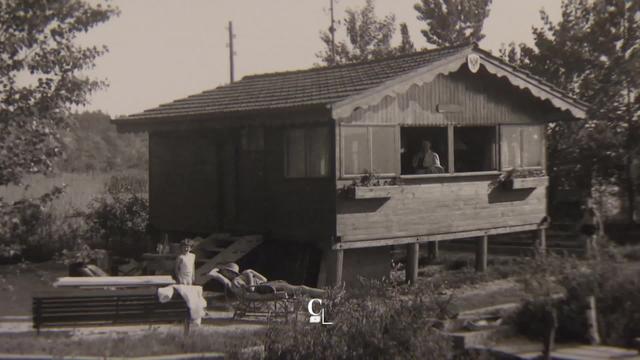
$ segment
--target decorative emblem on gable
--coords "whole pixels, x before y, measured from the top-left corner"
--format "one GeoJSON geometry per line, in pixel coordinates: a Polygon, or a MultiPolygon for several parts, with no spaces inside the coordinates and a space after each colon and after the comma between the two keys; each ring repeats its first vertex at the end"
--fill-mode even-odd
{"type": "Polygon", "coordinates": [[[478,55],[476,54],[469,54],[467,57],[467,64],[469,69],[472,73],[476,73],[479,69],[480,65],[480,59],[478,55]]]}

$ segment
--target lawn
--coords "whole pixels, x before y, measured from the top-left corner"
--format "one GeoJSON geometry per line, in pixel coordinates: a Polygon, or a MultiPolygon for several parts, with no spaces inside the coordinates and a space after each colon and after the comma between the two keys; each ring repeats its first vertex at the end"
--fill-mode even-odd
{"type": "Polygon", "coordinates": [[[3,334],[0,343],[0,353],[50,355],[55,357],[84,356],[116,357],[155,356],[162,355],[190,353],[223,352],[235,352],[241,349],[259,345],[264,329],[255,327],[239,330],[222,329],[203,326],[202,328],[194,329],[188,336],[184,336],[180,331],[166,331],[156,326],[142,335],[138,336],[122,332],[93,337],[69,336],[69,332],[48,333],[38,336],[32,333],[3,334]]]}
{"type": "Polygon", "coordinates": [[[65,265],[51,261],[36,264],[28,263],[23,263],[12,265],[0,265],[0,305],[0,316],[20,316],[31,315],[31,300],[33,293],[52,289],[51,285],[56,278],[67,275],[67,269],[65,265]]]}

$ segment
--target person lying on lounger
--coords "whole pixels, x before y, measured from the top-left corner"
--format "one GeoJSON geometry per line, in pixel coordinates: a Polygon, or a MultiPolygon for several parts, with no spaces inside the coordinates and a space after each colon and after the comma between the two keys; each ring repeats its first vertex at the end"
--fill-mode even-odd
{"type": "Polygon", "coordinates": [[[302,285],[292,285],[282,280],[269,281],[265,276],[251,269],[247,269],[241,272],[237,263],[228,263],[219,265],[208,273],[208,276],[219,281],[231,290],[244,288],[254,292],[268,294],[273,290],[286,292],[288,294],[305,295],[317,298],[327,296],[327,291],[322,289],[314,288],[302,285]]]}

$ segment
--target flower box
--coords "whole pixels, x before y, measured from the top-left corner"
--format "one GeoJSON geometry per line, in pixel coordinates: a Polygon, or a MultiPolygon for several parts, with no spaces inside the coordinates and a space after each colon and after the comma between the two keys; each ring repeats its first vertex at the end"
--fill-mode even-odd
{"type": "Polygon", "coordinates": [[[532,177],[516,178],[512,178],[508,180],[503,183],[504,187],[508,189],[524,189],[535,188],[539,187],[548,186],[549,180],[548,176],[544,176],[540,177],[532,177]]]}
{"type": "Polygon", "coordinates": [[[349,194],[350,198],[357,199],[368,199],[385,198],[389,198],[393,196],[398,190],[400,186],[354,186],[349,188],[349,194]]]}

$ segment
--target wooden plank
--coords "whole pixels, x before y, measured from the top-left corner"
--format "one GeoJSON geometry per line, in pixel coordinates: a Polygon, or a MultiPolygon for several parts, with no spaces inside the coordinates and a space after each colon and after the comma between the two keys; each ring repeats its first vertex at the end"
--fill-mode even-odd
{"type": "Polygon", "coordinates": [[[548,176],[541,177],[516,178],[511,179],[505,183],[505,187],[512,189],[525,189],[530,188],[543,187],[548,186],[549,180],[548,176]]]}
{"type": "Polygon", "coordinates": [[[94,277],[59,277],[53,284],[54,287],[124,287],[147,286],[165,286],[175,284],[175,280],[170,276],[159,275],[155,276],[116,276],[94,277]]]}
{"type": "Polygon", "coordinates": [[[208,279],[204,276],[215,267],[220,264],[234,262],[238,260],[264,241],[262,235],[247,235],[249,236],[235,237],[235,241],[224,250],[208,261],[196,269],[196,284],[202,285],[208,279]]]}
{"type": "Polygon", "coordinates": [[[383,198],[387,198],[391,197],[399,191],[401,190],[401,186],[357,186],[350,188],[353,192],[353,199],[366,199],[383,198]]]}
{"type": "Polygon", "coordinates": [[[487,235],[491,235],[517,232],[530,231],[539,229],[538,224],[527,224],[514,226],[490,228],[479,230],[444,233],[445,234],[420,235],[404,237],[378,239],[360,240],[352,240],[348,242],[340,242],[333,245],[332,249],[348,249],[372,247],[382,246],[399,245],[411,243],[422,243],[432,241],[440,241],[458,239],[462,239],[487,235]]]}

